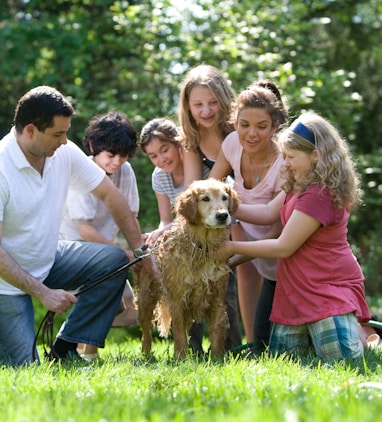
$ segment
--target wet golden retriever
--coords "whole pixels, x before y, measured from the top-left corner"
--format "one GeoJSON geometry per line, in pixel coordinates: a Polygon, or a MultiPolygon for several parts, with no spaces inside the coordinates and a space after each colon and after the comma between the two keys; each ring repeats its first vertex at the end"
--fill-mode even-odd
{"type": "Polygon", "coordinates": [[[142,331],[142,352],[150,355],[152,342],[151,330],[153,321],[157,321],[160,335],[167,337],[171,328],[174,340],[174,352],[176,359],[185,357],[188,347],[188,339],[187,334],[193,322],[207,321],[212,356],[216,357],[223,354],[228,322],[225,303],[229,271],[228,265],[219,261],[214,258],[214,251],[221,242],[229,238],[231,217],[238,205],[237,193],[228,185],[213,178],[194,182],[179,195],[175,209],[176,215],[172,228],[164,232],[152,248],[159,248],[153,256],[161,283],[150,280],[142,270],[135,279],[137,286],[138,318],[142,331]]]}

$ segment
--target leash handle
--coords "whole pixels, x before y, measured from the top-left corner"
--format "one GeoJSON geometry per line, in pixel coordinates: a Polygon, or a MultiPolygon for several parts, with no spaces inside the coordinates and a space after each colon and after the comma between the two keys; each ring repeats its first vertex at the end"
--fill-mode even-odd
{"type": "MultiPolygon", "coordinates": [[[[45,356],[51,359],[59,359],[59,357],[55,351],[53,344],[53,321],[55,314],[55,312],[48,310],[46,314],[41,322],[36,334],[32,348],[32,356],[34,361],[38,360],[37,359],[37,339],[41,331],[42,343],[44,351],[45,356]],[[51,351],[50,353],[46,350],[46,345],[50,347],[51,351]]],[[[95,281],[94,283],[86,285],[86,283],[78,288],[77,290],[72,292],[77,297],[82,294],[90,290],[110,278],[142,260],[147,257],[154,253],[151,251],[138,257],[121,267],[101,278],[95,281]]],[[[145,250],[148,248],[146,246],[145,250]]]]}
{"type": "Polygon", "coordinates": [[[134,250],[134,256],[135,258],[139,258],[145,255],[145,251],[148,249],[148,245],[145,244],[141,246],[141,247],[134,250]]]}
{"type": "Polygon", "coordinates": [[[41,330],[42,343],[45,357],[49,357],[49,354],[46,348],[47,344],[51,349],[52,358],[58,358],[58,356],[54,349],[53,344],[53,320],[55,313],[52,311],[48,311],[41,322],[36,334],[32,348],[32,355],[33,361],[38,361],[37,352],[37,340],[41,330]]]}

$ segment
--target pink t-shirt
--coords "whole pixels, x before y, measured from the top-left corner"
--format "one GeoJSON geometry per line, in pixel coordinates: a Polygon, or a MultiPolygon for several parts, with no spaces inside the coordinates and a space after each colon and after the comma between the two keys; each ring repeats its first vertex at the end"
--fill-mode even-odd
{"type": "Polygon", "coordinates": [[[300,325],[320,320],[332,316],[353,313],[363,322],[371,318],[364,294],[364,278],[360,267],[350,248],[347,238],[347,228],[349,212],[343,208],[339,209],[333,206],[331,194],[326,187],[321,193],[318,185],[313,185],[305,193],[288,195],[281,209],[281,220],[284,227],[295,209],[317,219],[322,224],[292,256],[278,261],[278,273],[277,282],[271,317],[271,321],[287,325],[300,325]]]}
{"type": "MultiPolygon", "coordinates": [[[[281,153],[278,156],[274,161],[263,179],[254,187],[250,189],[245,188],[244,181],[241,171],[241,164],[243,148],[240,142],[236,131],[229,134],[225,139],[222,145],[222,150],[226,159],[230,164],[234,172],[234,187],[238,194],[241,203],[246,204],[264,204],[270,202],[277,193],[281,191],[282,179],[279,172],[284,162],[281,153]]],[[[273,259],[260,259],[258,258],[251,261],[261,275],[266,278],[272,280],[276,280],[277,270],[277,261],[273,259]]],[[[271,226],[267,225],[256,225],[242,221],[239,222],[245,231],[249,240],[259,240],[270,230],[271,226]]]]}

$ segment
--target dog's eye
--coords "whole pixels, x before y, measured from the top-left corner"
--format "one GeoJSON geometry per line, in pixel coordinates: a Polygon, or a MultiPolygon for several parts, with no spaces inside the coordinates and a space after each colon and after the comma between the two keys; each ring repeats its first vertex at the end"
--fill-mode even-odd
{"type": "Polygon", "coordinates": [[[223,195],[222,198],[223,201],[227,201],[228,200],[228,196],[227,195],[223,195]]]}
{"type": "Polygon", "coordinates": [[[203,196],[205,197],[202,197],[202,201],[207,202],[211,201],[209,200],[211,199],[207,196],[203,196]]]}

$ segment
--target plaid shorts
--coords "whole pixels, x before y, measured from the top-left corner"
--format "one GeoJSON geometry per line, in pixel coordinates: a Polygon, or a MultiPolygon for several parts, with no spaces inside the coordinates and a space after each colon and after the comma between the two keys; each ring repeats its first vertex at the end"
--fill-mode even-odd
{"type": "Polygon", "coordinates": [[[358,332],[358,322],[356,316],[352,313],[335,316],[323,319],[309,324],[293,326],[274,323],[273,325],[270,340],[269,351],[271,355],[279,355],[283,353],[292,353],[298,350],[301,351],[308,350],[313,346],[317,355],[322,359],[341,358],[359,358],[363,353],[363,349],[358,332]]]}

